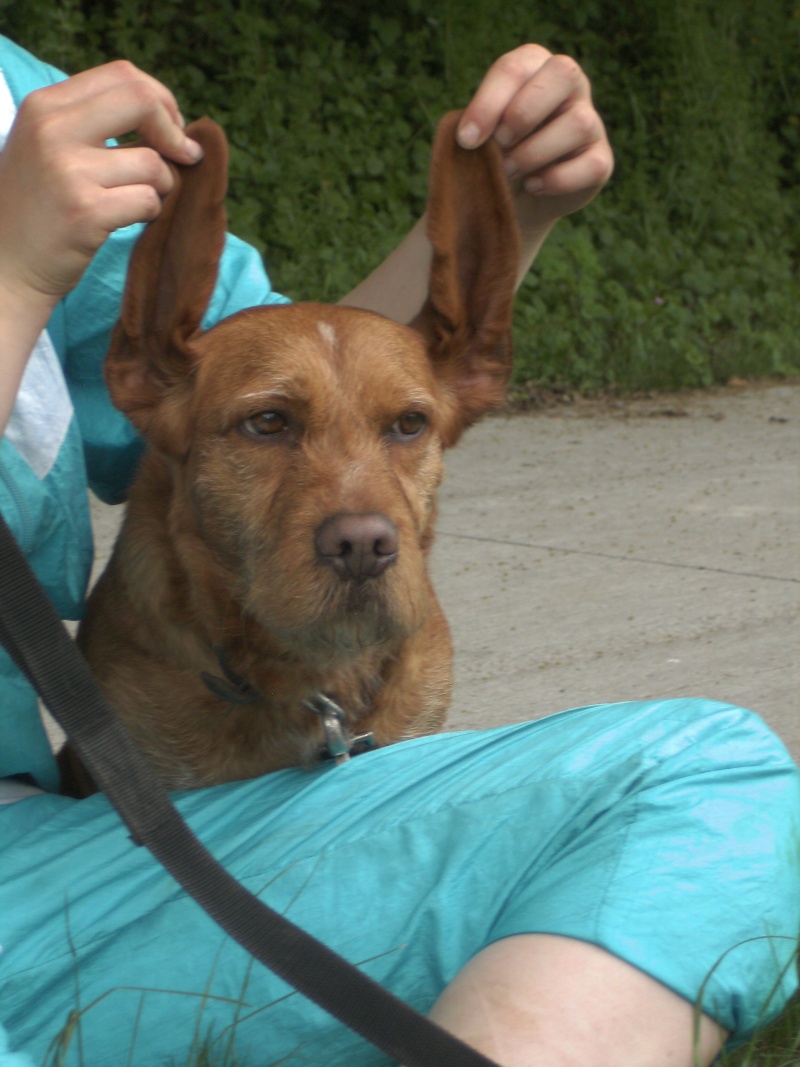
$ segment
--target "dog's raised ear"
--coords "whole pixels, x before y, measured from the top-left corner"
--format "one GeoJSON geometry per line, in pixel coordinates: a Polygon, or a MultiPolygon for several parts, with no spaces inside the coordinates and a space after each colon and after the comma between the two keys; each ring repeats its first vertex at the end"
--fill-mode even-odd
{"type": "Polygon", "coordinates": [[[498,146],[492,140],[479,148],[465,151],[456,142],[455,133],[462,112],[451,112],[442,119],[437,129],[431,157],[427,229],[433,252],[428,301],[411,325],[424,335],[437,376],[453,397],[454,409],[444,444],[453,445],[465,428],[486,412],[502,405],[512,366],[511,317],[519,260],[520,240],[511,195],[498,146]]]}
{"type": "Polygon", "coordinates": [[[112,400],[140,430],[153,437],[157,422],[162,430],[154,436],[169,450],[170,429],[163,418],[154,415],[167,394],[177,399],[181,386],[187,382],[197,361],[192,342],[201,331],[201,321],[213,292],[226,232],[225,196],[227,188],[228,152],[223,130],[207,117],[188,125],[186,133],[203,146],[203,160],[191,166],[172,166],[176,183],[166,198],[159,216],[149,224],[135,245],[130,262],[120,318],[114,332],[105,365],[106,380],[112,400]]]}

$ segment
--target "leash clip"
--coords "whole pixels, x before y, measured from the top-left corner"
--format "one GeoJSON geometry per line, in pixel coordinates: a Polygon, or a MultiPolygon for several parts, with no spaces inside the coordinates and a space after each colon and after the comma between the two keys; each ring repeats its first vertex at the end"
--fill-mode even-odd
{"type": "Polygon", "coordinates": [[[342,708],[327,696],[318,692],[312,699],[303,701],[303,705],[306,709],[319,716],[322,724],[325,741],[325,745],[321,753],[321,759],[333,759],[337,765],[347,762],[353,756],[377,747],[371,732],[351,737],[346,728],[346,717],[342,708]]]}

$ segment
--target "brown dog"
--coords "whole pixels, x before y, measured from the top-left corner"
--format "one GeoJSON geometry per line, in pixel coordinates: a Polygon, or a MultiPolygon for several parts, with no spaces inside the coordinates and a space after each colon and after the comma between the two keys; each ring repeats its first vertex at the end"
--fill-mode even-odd
{"type": "MultiPolygon", "coordinates": [[[[203,333],[199,327],[214,285],[225,232],[226,144],[220,128],[203,119],[189,130],[205,147],[204,161],[182,171],[159,219],[147,228],[133,254],[122,311],[105,368],[110,397],[144,435],[149,447],[131,491],[127,516],[108,567],[91,595],[78,640],[110,702],[168,788],[189,788],[245,778],[318,759],[323,751],[345,759],[354,735],[371,734],[379,746],[433,731],[443,722],[451,692],[451,648],[448,627],[426,573],[443,453],[477,417],[502,403],[511,366],[510,320],[518,256],[518,236],[506,180],[494,145],[466,153],[455,145],[456,112],[439,126],[432,157],[428,226],[434,253],[428,302],[411,329],[367,311],[311,303],[246,309],[203,333]]],[[[93,787],[69,748],[61,758],[66,788],[85,794],[93,787]]]]}

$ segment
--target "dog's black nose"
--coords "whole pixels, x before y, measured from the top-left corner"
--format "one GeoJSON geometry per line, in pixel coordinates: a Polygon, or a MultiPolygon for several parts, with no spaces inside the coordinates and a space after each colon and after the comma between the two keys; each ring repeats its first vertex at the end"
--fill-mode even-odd
{"type": "Polygon", "coordinates": [[[379,576],[396,561],[399,549],[398,532],[393,522],[384,515],[377,513],[342,513],[324,520],[315,530],[315,547],[320,558],[329,565],[344,579],[358,581],[379,576]]]}

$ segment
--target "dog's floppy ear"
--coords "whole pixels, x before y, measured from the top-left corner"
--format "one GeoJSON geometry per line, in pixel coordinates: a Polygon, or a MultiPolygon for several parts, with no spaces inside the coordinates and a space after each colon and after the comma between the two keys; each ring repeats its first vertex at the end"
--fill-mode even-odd
{"type": "Polygon", "coordinates": [[[460,148],[454,135],[462,112],[450,112],[439,122],[431,158],[427,228],[433,252],[428,301],[411,325],[425,336],[436,374],[454,398],[455,410],[444,444],[453,445],[462,431],[481,415],[502,404],[512,367],[511,316],[519,258],[519,235],[511,195],[498,146],[492,140],[474,151],[460,148]]]}
{"type": "Polygon", "coordinates": [[[131,257],[120,318],[113,335],[105,366],[106,380],[113,403],[140,429],[169,450],[178,420],[154,414],[167,394],[176,402],[196,363],[192,341],[200,332],[201,322],[214,288],[226,233],[224,201],[227,185],[227,143],[222,128],[206,117],[187,126],[186,133],[203,146],[203,160],[191,166],[172,166],[176,183],[166,198],[159,216],[147,227],[136,244],[131,257]]]}

